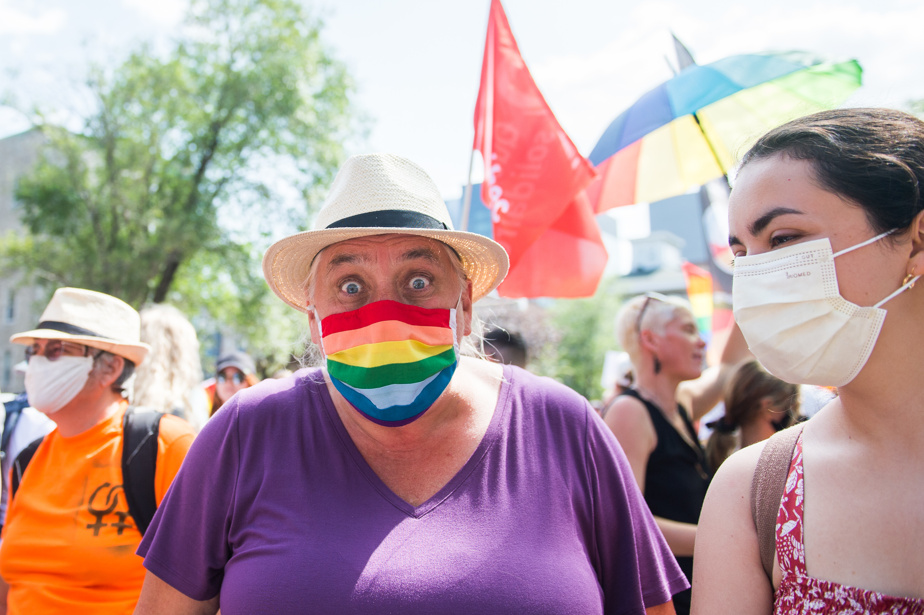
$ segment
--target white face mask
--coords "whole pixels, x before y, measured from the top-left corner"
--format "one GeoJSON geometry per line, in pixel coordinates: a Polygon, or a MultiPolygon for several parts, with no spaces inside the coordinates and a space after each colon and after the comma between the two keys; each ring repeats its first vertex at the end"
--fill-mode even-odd
{"type": "Polygon", "coordinates": [[[83,388],[93,367],[93,357],[83,357],[63,356],[52,362],[40,354],[29,359],[25,377],[25,386],[29,403],[33,407],[47,415],[55,413],[73,399],[83,388]]]}
{"type": "Polygon", "coordinates": [[[770,373],[786,382],[827,386],[842,386],[853,380],[866,363],[876,342],[886,315],[882,305],[914,284],[916,277],[873,306],[861,307],[846,300],[839,293],[834,258],[878,241],[891,232],[886,232],[834,254],[827,238],[807,242],[753,256],[737,257],[734,263],[733,306],[735,318],[752,352],[770,373]]]}

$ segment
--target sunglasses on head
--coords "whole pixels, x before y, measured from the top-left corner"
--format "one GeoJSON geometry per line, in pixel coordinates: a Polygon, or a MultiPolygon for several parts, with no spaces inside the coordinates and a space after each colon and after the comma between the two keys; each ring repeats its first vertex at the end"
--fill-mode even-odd
{"type": "Polygon", "coordinates": [[[652,300],[663,302],[667,302],[668,297],[662,294],[654,292],[645,293],[645,299],[639,312],[636,322],[636,333],[640,333],[642,329],[642,324],[643,318],[648,307],[652,300]]]}
{"type": "Polygon", "coordinates": [[[236,372],[231,375],[228,375],[223,372],[219,374],[217,379],[219,383],[224,383],[230,380],[233,384],[238,385],[243,384],[245,376],[240,372],[236,372]]]}
{"type": "Polygon", "coordinates": [[[62,356],[85,357],[90,356],[90,347],[85,345],[61,340],[48,340],[43,345],[39,342],[35,342],[31,345],[26,347],[25,354],[27,363],[32,357],[40,355],[45,357],[48,361],[56,361],[62,356]]]}

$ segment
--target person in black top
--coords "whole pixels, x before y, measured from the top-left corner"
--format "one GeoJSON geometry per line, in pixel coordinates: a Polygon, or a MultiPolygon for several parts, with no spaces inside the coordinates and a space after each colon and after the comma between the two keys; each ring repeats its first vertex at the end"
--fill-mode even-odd
{"type": "MultiPolygon", "coordinates": [[[[726,381],[736,365],[749,356],[746,343],[735,325],[726,332],[719,365],[704,372],[706,345],[700,336],[689,305],[683,299],[651,293],[628,300],[617,315],[616,326],[619,343],[632,359],[635,376],[635,385],[615,399],[604,412],[604,420],[616,436],[627,456],[638,484],[659,526],[688,580],[692,580],[692,558],[699,515],[711,477],[711,472],[693,423],[720,401],[726,381]]],[[[673,597],[678,615],[690,612],[690,594],[689,590],[673,597]]]]}

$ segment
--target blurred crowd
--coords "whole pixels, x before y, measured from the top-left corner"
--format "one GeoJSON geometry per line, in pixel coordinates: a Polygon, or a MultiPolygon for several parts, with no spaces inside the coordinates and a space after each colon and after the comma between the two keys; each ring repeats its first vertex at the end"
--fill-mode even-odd
{"type": "Polygon", "coordinates": [[[10,338],[25,349],[25,390],[4,403],[0,513],[0,613],[251,613],[255,612],[408,613],[924,613],[924,488],[924,412],[920,392],[922,290],[914,287],[924,268],[924,121],[882,108],[821,112],[770,131],[745,155],[730,202],[730,244],[735,255],[734,322],[714,335],[709,354],[687,299],[652,292],[626,299],[614,319],[619,352],[608,357],[608,397],[597,407],[561,383],[529,373],[529,341],[512,328],[482,325],[472,306],[502,283],[510,264],[505,250],[490,238],[455,230],[434,182],[417,164],[395,155],[373,154],[350,158],[337,176],[313,229],[278,241],[264,255],[264,275],[274,294],[305,317],[320,366],[263,375],[246,349],[231,349],[205,375],[196,330],[180,309],[164,304],[136,310],[115,296],[78,288],[57,288],[35,327],[10,338]]]}

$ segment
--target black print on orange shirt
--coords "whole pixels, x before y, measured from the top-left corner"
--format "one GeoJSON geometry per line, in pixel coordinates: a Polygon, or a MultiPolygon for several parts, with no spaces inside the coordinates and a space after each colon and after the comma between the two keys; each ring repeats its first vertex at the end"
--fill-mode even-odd
{"type": "Polygon", "coordinates": [[[95,522],[87,525],[87,529],[93,529],[94,536],[98,536],[101,529],[108,526],[117,529],[117,534],[122,535],[124,530],[134,527],[133,522],[128,512],[114,511],[119,503],[119,494],[124,491],[122,485],[112,485],[107,482],[99,486],[91,495],[88,505],[88,512],[96,518],[95,522]],[[108,524],[102,520],[107,517],[113,517],[108,524]]]}

